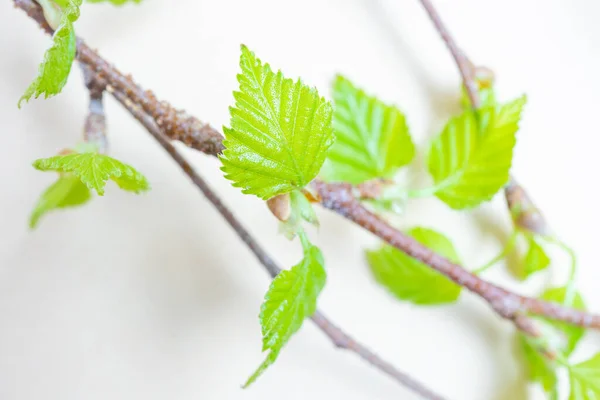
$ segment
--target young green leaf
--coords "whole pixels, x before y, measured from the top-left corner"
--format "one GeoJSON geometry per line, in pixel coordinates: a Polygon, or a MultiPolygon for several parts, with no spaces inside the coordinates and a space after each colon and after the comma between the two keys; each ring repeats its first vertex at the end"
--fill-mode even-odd
{"type": "Polygon", "coordinates": [[[76,47],[76,39],[73,24],[79,17],[79,8],[83,0],[69,0],[67,7],[64,10],[59,25],[55,31],[53,38],[53,45],[47,50],[42,63],[40,64],[38,76],[30,85],[18,103],[19,109],[23,101],[29,101],[32,96],[36,98],[43,94],[47,98],[60,93],[66,83],[75,57],[76,47]]]}
{"type": "Polygon", "coordinates": [[[518,273],[520,279],[527,279],[531,275],[536,272],[546,269],[550,263],[550,259],[542,247],[536,239],[534,235],[526,234],[525,236],[527,240],[529,248],[522,265],[522,269],[518,273]]]}
{"type": "Polygon", "coordinates": [[[317,299],[326,281],[326,275],[321,251],[309,242],[304,235],[300,233],[304,249],[304,255],[303,260],[289,270],[282,271],[273,281],[265,296],[265,300],[261,307],[260,318],[263,337],[263,351],[269,350],[270,352],[265,360],[243,386],[247,387],[255,381],[270,365],[274,363],[283,347],[294,333],[300,329],[304,320],[312,315],[316,310],[317,299]]]}
{"type": "Polygon", "coordinates": [[[588,360],[578,364],[574,365],[569,368],[569,379],[571,388],[569,400],[595,400],[600,399],[600,353],[598,353],[588,360]]]}
{"type": "MultiPolygon", "coordinates": [[[[432,305],[450,303],[457,300],[461,291],[461,287],[431,268],[389,245],[385,245],[380,250],[367,252],[367,259],[375,279],[399,299],[422,305],[432,305]]],[[[451,242],[443,235],[430,229],[417,227],[407,232],[414,239],[454,262],[459,262],[459,258],[451,242]]]]}
{"type": "MultiPolygon", "coordinates": [[[[580,327],[574,326],[566,323],[538,317],[534,317],[538,325],[541,329],[545,346],[550,348],[564,358],[567,358],[573,351],[584,333],[584,329],[580,327]]],[[[548,359],[538,351],[534,340],[519,333],[519,341],[524,355],[530,381],[541,383],[546,391],[550,391],[555,387],[557,379],[556,373],[557,363],[548,359]]],[[[566,287],[557,287],[545,291],[540,298],[544,300],[557,303],[563,305],[566,300],[566,287]]],[[[576,293],[572,301],[571,306],[576,309],[585,310],[585,304],[580,294],[576,293]]]]}
{"type": "Polygon", "coordinates": [[[325,159],[327,151],[334,141],[333,129],[331,125],[332,113],[332,106],[317,93],[316,89],[306,86],[299,80],[295,82],[285,78],[281,72],[274,73],[268,64],[264,64],[246,47],[242,45],[240,64],[241,72],[238,76],[240,87],[234,94],[236,102],[235,107],[230,108],[231,119],[230,128],[224,127],[225,138],[224,143],[226,148],[220,158],[223,164],[222,168],[226,178],[232,181],[233,186],[242,188],[244,193],[253,194],[266,200],[279,194],[287,193],[305,186],[316,176],[325,159]]]}
{"type": "MultiPolygon", "coordinates": [[[[566,323],[547,319],[546,322],[558,329],[562,336],[562,340],[563,344],[561,349],[566,356],[568,356],[572,353],[580,339],[582,338],[585,332],[584,328],[566,323]]],[[[561,305],[565,305],[567,291],[566,287],[557,287],[546,290],[542,295],[541,299],[552,302],[557,303],[561,305]]],[[[576,292],[569,307],[580,310],[585,310],[586,306],[582,296],[576,292]]]]}
{"type": "Polygon", "coordinates": [[[30,217],[30,228],[35,228],[43,215],[52,210],[81,205],[85,203],[91,199],[91,193],[87,186],[84,185],[79,178],[71,174],[65,174],[60,176],[56,182],[54,183],[43,193],[30,217]]]}
{"type": "Polygon", "coordinates": [[[39,159],[33,162],[33,166],[37,169],[43,171],[55,171],[63,173],[72,173],[76,176],[90,189],[95,189],[100,196],[104,195],[104,190],[107,179],[113,180],[122,189],[138,193],[144,191],[149,190],[149,185],[145,177],[139,172],[132,167],[108,156],[92,152],[85,153],[74,153],[66,155],[60,155],[44,159],[39,159]]]}
{"type": "Polygon", "coordinates": [[[495,193],[503,187],[508,180],[519,121],[522,109],[525,103],[525,96],[498,108],[482,109],[477,115],[471,111],[466,111],[459,116],[452,118],[439,136],[434,139],[431,145],[428,158],[429,170],[435,182],[436,196],[454,209],[470,208],[491,199],[495,193]]]}
{"type": "Polygon", "coordinates": [[[557,376],[555,363],[547,358],[537,350],[534,343],[531,343],[529,338],[519,332],[518,337],[519,345],[523,351],[524,359],[527,370],[528,377],[528,381],[540,383],[546,392],[550,392],[557,384],[557,376]]]}
{"type": "Polygon", "coordinates": [[[376,98],[368,95],[362,90],[356,87],[346,78],[338,75],[333,86],[334,105],[333,124],[336,140],[329,153],[320,175],[327,181],[343,181],[358,184],[371,179],[383,177],[388,178],[392,177],[397,170],[411,161],[415,154],[415,147],[411,138],[404,114],[396,107],[387,105],[376,98]]]}

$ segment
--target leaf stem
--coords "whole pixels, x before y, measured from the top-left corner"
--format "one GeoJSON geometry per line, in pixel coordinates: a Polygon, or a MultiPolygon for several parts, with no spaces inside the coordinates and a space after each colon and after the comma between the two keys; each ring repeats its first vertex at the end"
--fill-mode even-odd
{"type": "Polygon", "coordinates": [[[427,188],[419,189],[408,190],[407,193],[407,197],[410,198],[420,198],[429,197],[434,195],[442,188],[439,184],[434,186],[428,187],[427,188]]]}
{"type": "Polygon", "coordinates": [[[572,306],[576,294],[575,283],[577,272],[577,257],[575,251],[569,246],[564,242],[556,237],[552,236],[541,236],[548,242],[556,245],[560,248],[567,253],[570,259],[570,268],[569,275],[567,280],[564,304],[566,306],[572,306]]]}
{"type": "Polygon", "coordinates": [[[505,245],[499,254],[498,254],[493,258],[485,264],[474,270],[472,274],[478,275],[482,273],[501,260],[505,257],[510,253],[514,247],[518,234],[517,230],[514,230],[511,234],[505,245]]]}
{"type": "Polygon", "coordinates": [[[308,238],[304,229],[300,228],[297,233],[298,236],[300,240],[304,251],[306,252],[311,246],[311,244],[308,238]]]}

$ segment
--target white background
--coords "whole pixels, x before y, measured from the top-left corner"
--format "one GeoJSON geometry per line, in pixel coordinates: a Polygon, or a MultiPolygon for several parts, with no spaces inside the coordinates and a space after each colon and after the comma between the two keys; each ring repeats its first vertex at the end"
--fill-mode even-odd
{"type": "MultiPolygon", "coordinates": [[[[49,39],[9,0],[0,1],[0,173],[2,177],[0,236],[0,400],[191,399],[414,399],[413,395],[350,354],[338,350],[309,322],[284,350],[276,364],[246,392],[239,386],[262,360],[257,312],[269,282],[265,272],[215,211],[158,146],[111,98],[107,100],[111,154],[145,172],[154,190],[140,197],[109,187],[105,198],[96,198],[85,208],[47,215],[35,232],[27,229],[27,218],[39,194],[54,180],[53,174],[36,172],[29,164],[36,158],[49,156],[79,141],[87,104],[79,69],[74,69],[64,93],[54,99],[33,101],[19,111],[15,103],[34,76],[49,39]]],[[[265,0],[145,0],[143,5],[122,8],[85,5],[77,32],[121,69],[164,98],[220,128],[227,123],[241,42],[291,77],[299,76],[328,95],[331,78],[339,71],[387,101],[398,104],[406,113],[416,142],[422,147],[457,108],[458,73],[417,0],[305,0],[301,1],[265,0]]],[[[497,71],[499,96],[506,101],[526,92],[529,98],[517,145],[513,172],[528,188],[560,236],[577,250],[580,262],[579,285],[591,309],[600,311],[597,223],[600,216],[598,205],[600,74],[600,3],[596,0],[441,0],[434,2],[460,44],[472,59],[497,71]]],[[[376,239],[338,217],[319,209],[322,228],[311,235],[325,253],[330,278],[319,304],[324,312],[355,337],[451,400],[511,400],[542,398],[540,390],[527,386],[515,351],[513,326],[495,316],[481,300],[466,292],[455,306],[420,308],[398,302],[374,283],[364,263],[363,248],[377,245],[376,239]]],[[[411,203],[399,226],[420,224],[438,229],[453,239],[466,266],[473,269],[497,253],[511,226],[501,196],[472,213],[455,213],[434,198],[411,203]]],[[[184,153],[281,264],[291,266],[300,256],[299,246],[277,235],[277,225],[261,202],[234,189],[222,177],[216,160],[188,150],[184,153]]],[[[535,294],[551,280],[562,281],[568,264],[561,252],[550,250],[555,261],[551,276],[542,274],[523,286],[509,277],[501,264],[485,277],[524,293],[535,294]]],[[[599,350],[598,336],[588,335],[573,357],[578,361],[599,350]]],[[[422,157],[411,172],[422,170],[422,157]]],[[[428,185],[426,176],[415,185],[428,185]]]]}

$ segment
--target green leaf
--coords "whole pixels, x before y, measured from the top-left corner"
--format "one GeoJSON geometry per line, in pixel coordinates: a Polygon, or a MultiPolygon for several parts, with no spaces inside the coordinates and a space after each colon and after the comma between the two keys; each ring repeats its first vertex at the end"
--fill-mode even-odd
{"type": "Polygon", "coordinates": [[[76,176],[90,189],[95,189],[100,196],[104,195],[104,190],[107,179],[113,180],[122,189],[138,193],[144,191],[149,190],[149,185],[145,177],[132,167],[106,155],[90,152],[86,153],[76,153],[65,155],[60,155],[44,159],[39,159],[33,162],[33,166],[37,169],[43,171],[55,171],[65,173],[71,172],[76,176]]]}
{"type": "Polygon", "coordinates": [[[528,381],[540,383],[546,392],[551,391],[556,386],[557,382],[556,366],[555,363],[549,360],[535,348],[535,344],[530,342],[529,338],[520,333],[518,335],[519,344],[522,348],[528,375],[528,381]]]}
{"type": "MultiPolygon", "coordinates": [[[[544,347],[551,349],[565,359],[572,353],[584,333],[584,329],[580,327],[574,326],[566,323],[539,317],[533,317],[541,330],[544,347]]],[[[537,350],[535,339],[534,340],[519,333],[519,341],[525,357],[525,361],[530,381],[541,383],[546,391],[550,391],[555,387],[557,379],[556,370],[558,366],[556,362],[549,360],[537,350]]],[[[566,297],[567,291],[565,287],[557,287],[545,291],[540,298],[544,300],[564,305],[568,300],[566,297]]],[[[585,305],[581,295],[576,292],[571,300],[570,306],[576,309],[585,310],[585,305]]]]}
{"type": "Polygon", "coordinates": [[[588,360],[578,364],[574,365],[569,368],[569,378],[571,389],[569,400],[596,400],[600,399],[600,352],[588,360]]]}
{"type": "Polygon", "coordinates": [[[523,262],[522,269],[518,272],[521,279],[526,279],[534,273],[546,269],[550,263],[550,259],[540,244],[536,239],[534,235],[529,234],[525,235],[528,243],[529,248],[523,262]]]}
{"type": "Polygon", "coordinates": [[[294,81],[284,78],[281,72],[274,73],[268,64],[264,64],[246,47],[242,45],[240,62],[241,72],[238,77],[240,88],[234,95],[236,102],[235,107],[230,107],[231,121],[231,128],[224,127],[225,138],[224,143],[226,148],[220,158],[223,164],[222,168],[226,178],[232,181],[233,186],[242,188],[244,193],[256,195],[265,200],[280,194],[303,188],[316,176],[325,159],[327,151],[334,141],[333,129],[331,125],[332,113],[331,104],[317,94],[316,89],[306,86],[300,80],[294,81]]]}
{"type": "Polygon", "coordinates": [[[320,174],[326,181],[344,181],[356,184],[375,178],[391,178],[399,168],[409,163],[415,155],[415,150],[404,115],[399,109],[393,106],[387,105],[376,98],[368,95],[362,90],[356,87],[346,78],[339,76],[335,80],[333,89],[334,103],[333,127],[336,137],[336,141],[331,150],[320,174]]]}
{"type": "Polygon", "coordinates": [[[47,98],[60,93],[67,81],[76,52],[76,39],[73,24],[79,17],[79,8],[83,0],[70,0],[62,15],[59,25],[54,34],[52,47],[46,51],[43,62],[40,64],[38,76],[30,85],[18,103],[19,109],[23,101],[29,101],[32,96],[36,98],[43,94],[47,98]]]}
{"type": "MultiPolygon", "coordinates": [[[[580,339],[582,338],[585,332],[584,328],[563,322],[547,319],[545,321],[555,327],[561,333],[561,350],[567,357],[572,353],[580,339]]],[[[566,287],[556,287],[545,291],[540,298],[544,300],[571,307],[578,310],[585,310],[586,306],[582,296],[577,292],[575,292],[569,305],[567,301],[567,291],[566,287]]]]}
{"type": "Polygon", "coordinates": [[[508,181],[520,115],[525,102],[525,96],[496,109],[490,108],[481,110],[478,114],[468,111],[450,120],[440,135],[434,139],[431,145],[428,158],[429,170],[435,183],[437,197],[452,208],[460,209],[473,207],[491,199],[508,181]]]}
{"type": "Polygon", "coordinates": [[[315,246],[309,243],[302,233],[304,256],[300,263],[288,270],[282,271],[273,281],[265,296],[265,300],[261,307],[259,319],[261,324],[263,337],[263,351],[270,350],[266,359],[244,385],[246,387],[253,383],[270,365],[274,363],[283,347],[294,333],[300,329],[304,320],[312,315],[316,310],[317,299],[326,281],[326,275],[321,251],[315,246]]]}
{"type": "MultiPolygon", "coordinates": [[[[380,250],[367,252],[367,259],[375,279],[399,299],[422,305],[431,305],[449,303],[456,301],[460,295],[461,287],[433,269],[389,245],[385,245],[380,250]]],[[[417,227],[406,232],[417,241],[454,262],[459,262],[459,258],[450,240],[441,234],[430,229],[417,227]]]]}
{"type": "Polygon", "coordinates": [[[43,193],[30,217],[30,228],[36,228],[40,218],[47,213],[52,210],[81,205],[85,203],[91,199],[90,190],[83,184],[79,178],[71,174],[66,174],[59,177],[57,181],[54,183],[43,193]]]}

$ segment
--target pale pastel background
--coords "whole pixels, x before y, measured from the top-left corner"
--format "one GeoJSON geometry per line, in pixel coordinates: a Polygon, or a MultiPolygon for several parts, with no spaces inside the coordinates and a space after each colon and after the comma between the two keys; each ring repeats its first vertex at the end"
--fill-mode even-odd
{"type": "MultiPolygon", "coordinates": [[[[27,229],[27,217],[37,197],[54,176],[33,171],[31,160],[49,155],[78,141],[87,104],[78,68],[74,70],[65,92],[50,101],[33,101],[19,112],[15,103],[32,78],[49,40],[10,0],[0,1],[0,104],[2,139],[0,151],[2,182],[0,237],[0,400],[191,399],[414,399],[413,395],[347,352],[337,351],[310,322],[291,342],[275,365],[248,391],[239,386],[262,360],[257,312],[269,281],[260,266],[216,212],[142,128],[111,99],[107,101],[112,155],[137,166],[152,181],[152,193],[138,197],[110,187],[105,198],[96,198],[83,209],[49,215],[33,233],[27,229]]],[[[138,7],[84,6],[77,32],[121,69],[161,96],[219,127],[227,123],[241,42],[290,76],[301,76],[327,95],[333,74],[341,72],[383,99],[399,104],[406,113],[414,136],[422,147],[456,108],[456,92],[459,81],[456,68],[416,0],[302,0],[201,0],[146,0],[138,7]]],[[[600,310],[597,222],[600,217],[598,202],[600,75],[600,3],[596,0],[438,0],[439,11],[468,55],[497,71],[500,96],[506,100],[526,92],[529,99],[515,155],[514,171],[546,213],[556,231],[577,250],[581,266],[578,283],[592,309],[600,310]]],[[[467,292],[454,307],[419,308],[397,302],[373,282],[363,260],[363,248],[376,245],[376,239],[336,217],[319,209],[322,229],[311,234],[326,255],[330,279],[320,302],[322,310],[344,328],[397,365],[452,400],[513,400],[542,398],[538,389],[527,387],[515,355],[512,326],[493,315],[487,305],[467,292]]],[[[501,195],[472,214],[455,213],[434,199],[411,203],[400,226],[419,224],[434,227],[452,237],[467,267],[479,266],[498,250],[510,226],[501,195]]],[[[222,179],[216,160],[189,151],[185,153],[281,264],[290,265],[299,258],[299,246],[277,235],[276,224],[258,199],[242,195],[222,179]]],[[[542,275],[521,287],[499,266],[485,277],[532,295],[549,280],[542,275]]],[[[600,347],[598,336],[588,335],[574,358],[584,357],[600,347]]],[[[556,282],[563,278],[568,260],[558,251],[553,251],[556,282]]]]}

